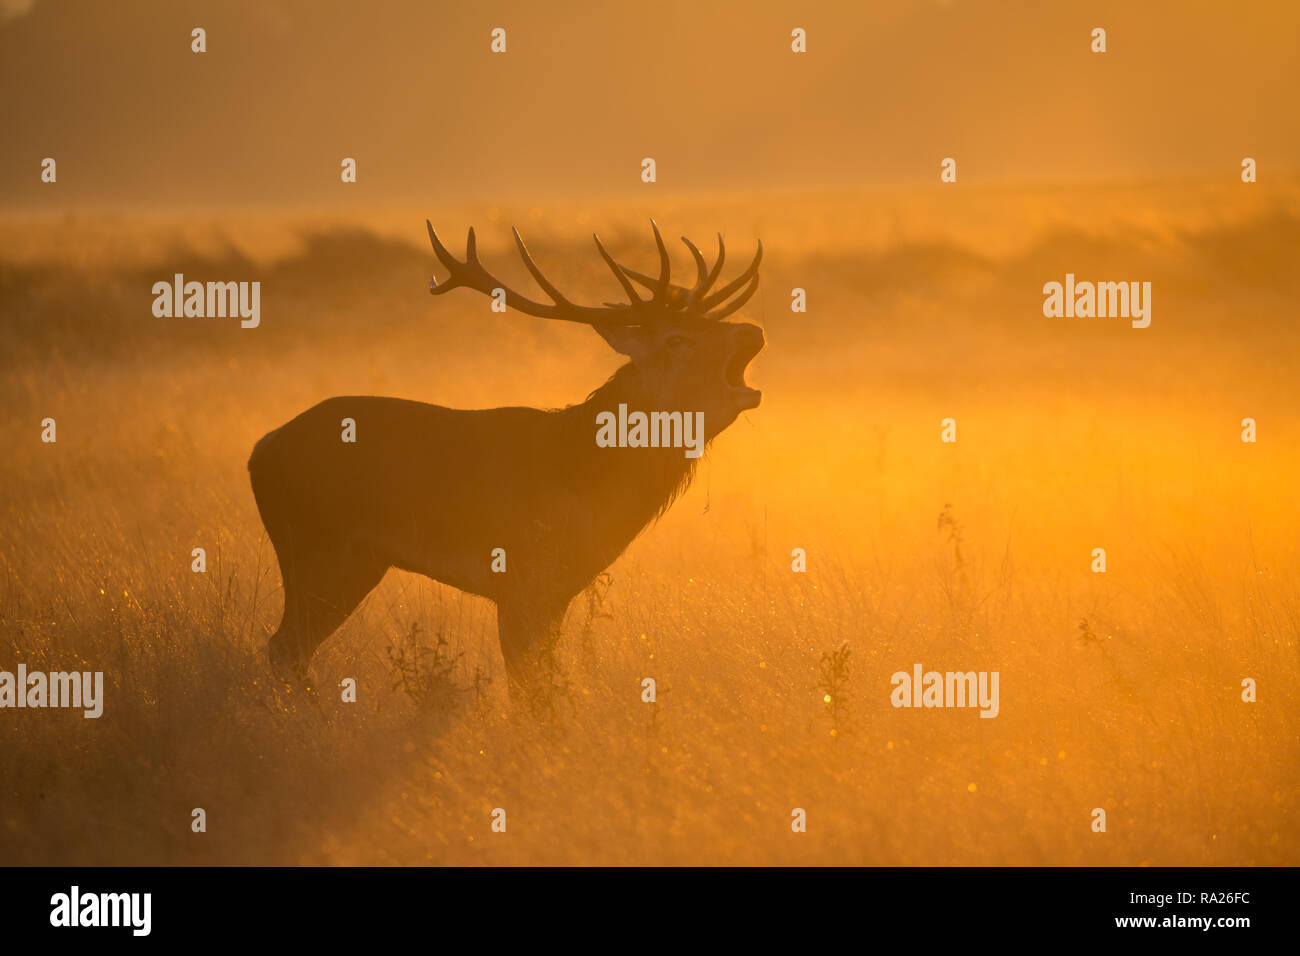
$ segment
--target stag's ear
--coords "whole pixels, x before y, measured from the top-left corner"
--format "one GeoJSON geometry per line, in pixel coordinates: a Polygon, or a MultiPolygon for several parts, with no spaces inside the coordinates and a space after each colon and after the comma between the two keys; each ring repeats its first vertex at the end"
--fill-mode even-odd
{"type": "Polygon", "coordinates": [[[630,326],[605,326],[595,325],[595,329],[614,350],[637,362],[650,352],[651,336],[646,327],[630,326]]]}

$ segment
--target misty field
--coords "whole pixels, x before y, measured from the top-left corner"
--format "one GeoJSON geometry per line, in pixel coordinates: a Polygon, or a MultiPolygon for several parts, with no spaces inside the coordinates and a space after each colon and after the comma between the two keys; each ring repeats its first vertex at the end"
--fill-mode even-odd
{"type": "Polygon", "coordinates": [[[0,222],[0,437],[0,670],[103,670],[107,695],[100,720],[65,710],[0,710],[0,864],[1298,864],[1300,601],[1299,415],[1300,188],[1293,183],[1246,189],[1189,185],[1079,191],[970,189],[957,201],[931,191],[843,196],[772,195],[662,204],[376,210],[331,219],[261,213],[127,219],[108,215],[0,222]],[[578,301],[608,301],[616,291],[588,238],[594,227],[630,265],[649,268],[651,213],[669,236],[727,234],[731,276],[760,237],[767,249],[760,292],[741,315],[764,326],[768,344],[749,374],[765,398],[713,443],[690,490],[569,611],[551,693],[530,708],[509,701],[490,603],[394,570],[314,659],[316,695],[285,691],[269,679],[264,644],[280,617],[280,575],[249,489],[246,460],[258,437],[330,394],[382,394],[462,407],[579,402],[619,365],[591,330],[490,310],[471,293],[430,298],[426,215],[458,252],[467,225],[478,226],[482,258],[513,284],[531,288],[508,240],[516,222],[545,271],[578,301]],[[194,279],[262,281],[261,327],[245,331],[236,319],[155,319],[150,286],[178,272],[194,279]],[[1000,715],[981,720],[976,709],[894,709],[889,676],[919,663],[926,669],[1000,672],[1000,715]],[[1043,317],[1041,286],[1064,277],[1153,282],[1152,323],[1043,317]],[[790,312],[792,288],[808,290],[808,313],[790,312]],[[940,443],[940,421],[956,419],[958,442],[940,443]],[[43,418],[57,419],[57,444],[40,442],[43,418]],[[208,551],[207,573],[190,571],[192,548],[208,551]],[[658,702],[641,702],[642,678],[656,678],[658,702]],[[357,703],[340,701],[339,682],[356,679],[357,703]],[[1244,417],[1258,421],[1258,442],[1240,441],[1244,417]],[[791,549],[806,549],[807,573],[791,572],[791,549]],[[807,833],[791,833],[793,808],[807,810],[807,833]],[[507,833],[490,831],[492,809],[506,809],[507,833]],[[207,832],[190,832],[194,807],[206,809],[207,832]],[[1242,702],[1242,679],[1257,681],[1258,702],[1242,702]],[[1106,548],[1107,573],[1089,570],[1097,547],[1106,548]],[[1093,808],[1107,811],[1107,832],[1092,832],[1093,808]]]}

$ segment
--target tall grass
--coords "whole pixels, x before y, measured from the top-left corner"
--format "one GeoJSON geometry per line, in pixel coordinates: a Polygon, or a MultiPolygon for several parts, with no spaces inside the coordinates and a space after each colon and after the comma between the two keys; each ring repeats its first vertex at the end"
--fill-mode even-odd
{"type": "MultiPolygon", "coordinates": [[[[1216,249],[1215,224],[1149,251],[1149,269],[1165,276],[1150,338],[1097,325],[1044,328],[1034,285],[1062,273],[1056,239],[985,265],[967,283],[945,284],[932,249],[904,244],[889,254],[910,267],[869,286],[830,255],[772,261],[763,314],[771,347],[754,371],[765,401],[715,442],[694,486],[570,611],[555,662],[558,692],[539,709],[509,701],[490,604],[394,571],[315,659],[316,693],[287,693],[269,680],[262,652],[279,613],[279,573],[254,507],[243,462],[258,436],[327,394],[370,391],[459,405],[558,404],[581,398],[614,364],[583,332],[420,296],[429,258],[388,240],[323,236],[272,268],[261,331],[152,319],[147,291],[152,272],[258,278],[260,265],[185,250],[128,273],[9,264],[0,279],[0,305],[12,335],[0,425],[0,668],[104,670],[107,705],[99,721],[65,711],[0,711],[0,863],[901,863],[1153,864],[1296,863],[1300,598],[1294,501],[1297,384],[1282,372],[1295,341],[1284,305],[1295,291],[1273,243],[1296,224],[1266,217],[1234,239],[1280,266],[1270,273],[1244,253],[1197,261],[1188,248],[1216,249]],[[891,708],[889,675],[919,662],[928,669],[1000,671],[1001,714],[891,708]],[[814,287],[809,316],[783,315],[783,288],[814,287]],[[1242,416],[1262,422],[1258,446],[1238,441],[1242,416]],[[939,443],[939,419],[958,418],[958,444],[939,443]],[[58,444],[38,442],[42,417],[58,419],[58,444]],[[1107,548],[1107,574],[1089,572],[1091,548],[1107,548]],[[794,806],[808,810],[808,833],[789,831],[794,806]],[[190,571],[190,550],[207,548],[208,572],[190,571]],[[1258,680],[1259,702],[1241,702],[1242,678],[1258,680]],[[1090,831],[1092,808],[1107,809],[1108,833],[1090,831]],[[807,550],[808,572],[790,571],[791,548],[807,550]],[[492,808],[507,810],[507,833],[490,832],[492,808]],[[642,678],[656,678],[657,703],[641,701],[642,678]],[[207,833],[190,831],[194,807],[207,810],[207,833]],[[357,703],[343,703],[339,683],[356,679],[357,703]],[[1186,293],[1198,283],[1221,289],[1200,301],[1186,293]]],[[[1083,256],[1132,263],[1135,248],[1114,238],[1083,256]]]]}

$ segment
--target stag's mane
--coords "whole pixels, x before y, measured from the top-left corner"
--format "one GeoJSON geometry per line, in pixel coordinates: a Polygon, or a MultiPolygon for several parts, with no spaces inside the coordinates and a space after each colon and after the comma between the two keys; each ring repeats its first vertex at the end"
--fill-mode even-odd
{"type": "Polygon", "coordinates": [[[598,396],[603,398],[608,394],[623,394],[631,391],[631,386],[635,379],[635,372],[634,363],[627,362],[622,365],[603,383],[588,394],[583,402],[567,406],[565,410],[585,405],[597,404],[598,396]]]}
{"type": "MultiPolygon", "coordinates": [[[[651,468],[637,471],[638,480],[646,484],[641,490],[647,495],[660,499],[653,513],[647,521],[647,526],[655,524],[689,486],[695,475],[699,459],[686,458],[678,449],[664,450],[677,453],[661,456],[660,460],[670,465],[661,471],[651,468]]],[[[590,392],[584,401],[553,410],[558,413],[569,413],[584,421],[584,427],[594,429],[594,415],[588,417],[583,413],[616,409],[620,401],[636,400],[637,375],[634,363],[628,362],[621,366],[600,386],[590,392]]]]}

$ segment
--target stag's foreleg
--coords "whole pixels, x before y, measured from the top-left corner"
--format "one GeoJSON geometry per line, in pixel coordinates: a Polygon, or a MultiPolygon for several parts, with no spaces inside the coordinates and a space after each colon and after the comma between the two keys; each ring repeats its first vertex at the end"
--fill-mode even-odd
{"type": "Polygon", "coordinates": [[[535,600],[508,599],[498,601],[498,627],[500,644],[513,697],[523,691],[551,681],[555,674],[555,651],[569,599],[535,600]]]}

